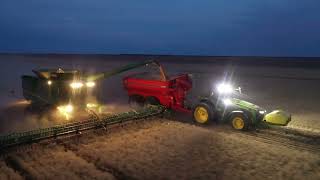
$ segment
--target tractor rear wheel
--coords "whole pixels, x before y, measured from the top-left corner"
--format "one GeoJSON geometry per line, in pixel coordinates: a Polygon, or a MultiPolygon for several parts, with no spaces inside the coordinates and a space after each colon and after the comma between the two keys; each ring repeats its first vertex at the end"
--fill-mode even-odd
{"type": "Polygon", "coordinates": [[[200,103],[196,105],[193,111],[193,117],[194,121],[200,124],[205,124],[209,122],[209,121],[213,119],[214,115],[213,107],[210,105],[206,103],[200,103]]]}
{"type": "Polygon", "coordinates": [[[251,125],[251,123],[248,117],[245,115],[241,113],[235,113],[237,114],[232,114],[229,119],[230,122],[233,128],[237,130],[244,130],[244,131],[249,129],[251,125]]]}

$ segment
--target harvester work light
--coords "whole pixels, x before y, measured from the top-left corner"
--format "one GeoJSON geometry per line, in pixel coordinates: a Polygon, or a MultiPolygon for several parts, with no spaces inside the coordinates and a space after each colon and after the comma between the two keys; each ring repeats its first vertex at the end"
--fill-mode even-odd
{"type": "Polygon", "coordinates": [[[87,82],[86,85],[88,87],[94,87],[95,86],[95,82],[89,81],[91,82],[87,82]]]}
{"type": "Polygon", "coordinates": [[[81,82],[73,82],[70,84],[71,88],[76,89],[78,89],[82,87],[83,85],[83,83],[81,82]]]}

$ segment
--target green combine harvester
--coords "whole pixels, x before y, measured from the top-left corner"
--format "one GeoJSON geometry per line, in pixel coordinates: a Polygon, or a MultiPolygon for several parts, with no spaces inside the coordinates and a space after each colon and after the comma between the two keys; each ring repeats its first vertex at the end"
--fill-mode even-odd
{"type": "Polygon", "coordinates": [[[96,86],[99,86],[101,80],[121,73],[136,68],[150,64],[155,64],[154,60],[126,65],[110,71],[93,74],[87,74],[78,70],[51,69],[45,69],[33,70],[35,76],[25,75],[22,76],[23,97],[31,103],[30,107],[35,110],[41,110],[52,107],[56,107],[60,113],[66,115],[70,114],[79,109],[91,108],[96,108],[99,106],[96,99],[97,94],[97,90],[96,86]]]}

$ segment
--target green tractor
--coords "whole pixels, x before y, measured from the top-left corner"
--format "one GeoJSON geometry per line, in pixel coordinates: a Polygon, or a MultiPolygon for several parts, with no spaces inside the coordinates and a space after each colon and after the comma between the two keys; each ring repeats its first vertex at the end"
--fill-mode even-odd
{"type": "Polygon", "coordinates": [[[285,126],[289,123],[291,119],[291,115],[281,110],[276,110],[269,113],[264,109],[254,104],[247,101],[243,100],[241,92],[241,88],[235,89],[228,83],[221,83],[215,88],[209,96],[199,97],[190,99],[197,99],[195,100],[185,102],[193,109],[193,117],[194,121],[198,123],[203,124],[207,123],[213,120],[224,123],[229,123],[234,129],[239,130],[247,130],[251,127],[255,127],[262,122],[275,125],[281,125],[285,126]]]}

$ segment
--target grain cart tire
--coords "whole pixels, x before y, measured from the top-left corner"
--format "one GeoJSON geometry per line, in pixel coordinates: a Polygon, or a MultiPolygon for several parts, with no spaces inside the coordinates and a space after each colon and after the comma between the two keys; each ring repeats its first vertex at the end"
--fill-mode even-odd
{"type": "Polygon", "coordinates": [[[237,130],[241,130],[245,131],[249,129],[251,125],[251,121],[250,120],[245,114],[241,113],[234,113],[230,115],[229,120],[230,123],[233,128],[233,129],[237,130]]]}
{"type": "Polygon", "coordinates": [[[197,104],[194,108],[193,113],[193,120],[197,123],[202,124],[206,124],[211,120],[214,118],[214,114],[213,107],[207,103],[202,102],[202,103],[197,104]]]}
{"type": "Polygon", "coordinates": [[[145,103],[144,97],[137,95],[131,95],[133,96],[129,96],[129,103],[130,107],[136,110],[140,109],[144,107],[144,101],[145,103]]]}
{"type": "Polygon", "coordinates": [[[160,105],[160,104],[159,100],[155,97],[147,97],[145,101],[145,106],[156,105],[160,105]]]}

